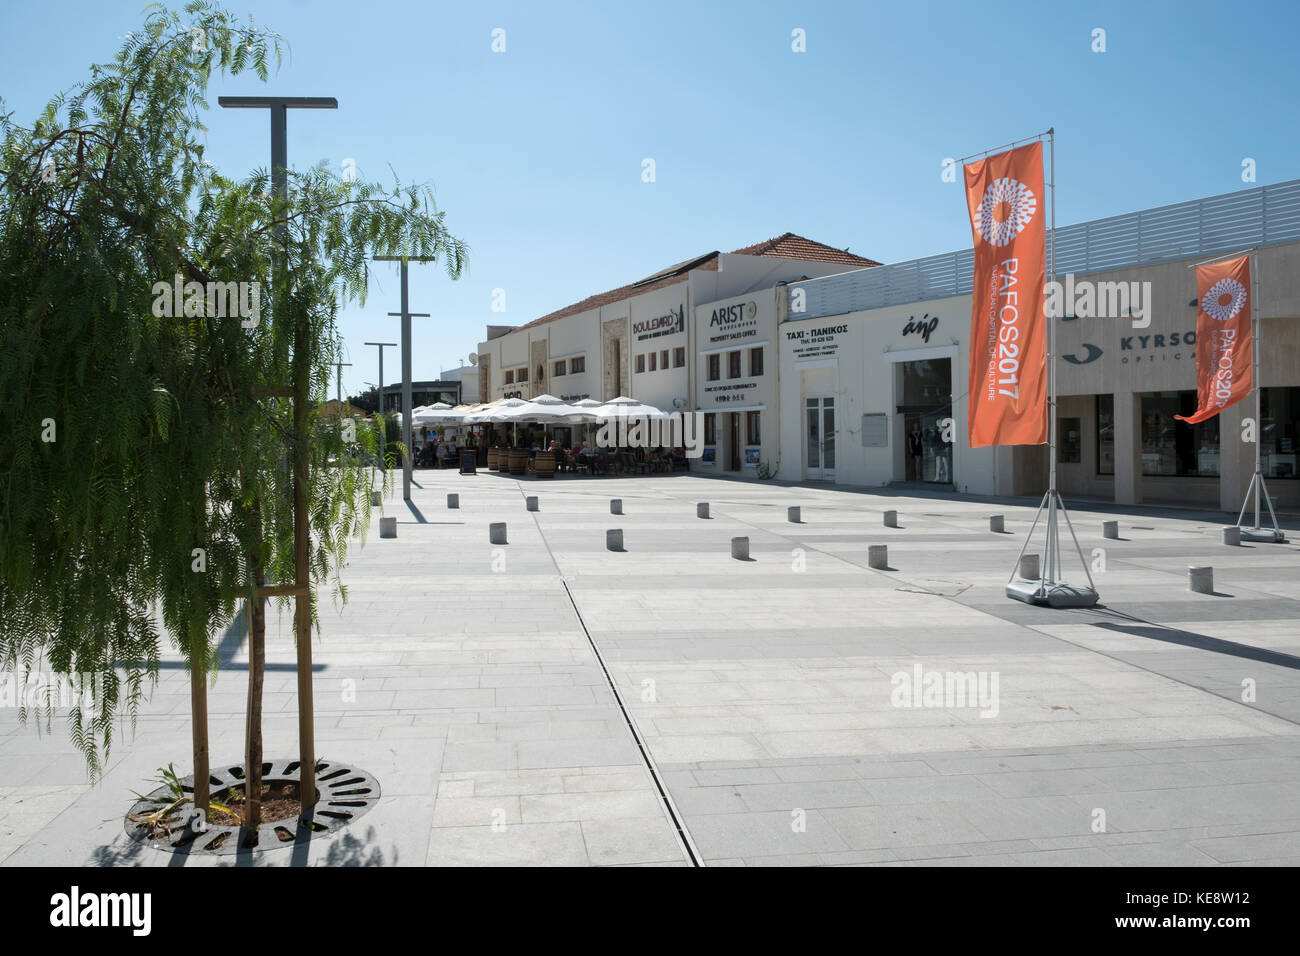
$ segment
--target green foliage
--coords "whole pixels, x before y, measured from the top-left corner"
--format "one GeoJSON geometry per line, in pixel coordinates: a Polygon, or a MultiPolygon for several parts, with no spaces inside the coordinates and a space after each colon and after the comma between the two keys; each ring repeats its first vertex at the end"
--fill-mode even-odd
{"type": "MultiPolygon", "coordinates": [[[[346,182],[323,165],[289,174],[286,201],[272,196],[266,170],[236,181],[203,160],[205,93],[212,73],[267,75],[268,58],[280,58],[280,39],[204,2],[193,2],[181,14],[151,6],[143,28],[127,37],[113,62],[92,67],[90,79],[55,97],[29,128],[0,115],[0,488],[0,668],[103,673],[103,705],[94,716],[72,711],[68,728],[94,779],[111,747],[116,717],[135,715],[142,696],[158,674],[163,630],[199,671],[212,667],[212,643],[252,588],[250,558],[256,555],[269,583],[293,582],[293,401],[265,394],[292,384],[294,328],[303,319],[310,328],[309,500],[312,582],[332,581],[339,596],[349,540],[365,533],[381,425],[356,422],[356,442],[344,443],[340,424],[316,416],[341,347],[337,330],[340,301],[364,301],[371,255],[441,256],[452,278],[465,267],[466,248],[449,234],[427,188],[346,182]],[[155,283],[258,282],[262,309],[256,326],[237,317],[155,316],[155,283]],[[206,571],[193,571],[193,549],[205,550],[206,571]]],[[[264,135],[263,121],[240,135],[264,135]]]]}

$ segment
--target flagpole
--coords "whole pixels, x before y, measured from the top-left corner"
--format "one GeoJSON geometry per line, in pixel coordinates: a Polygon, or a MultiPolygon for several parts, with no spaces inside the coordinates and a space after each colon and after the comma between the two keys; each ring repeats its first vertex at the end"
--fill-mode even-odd
{"type": "MultiPolygon", "coordinates": [[[[1092,607],[1100,600],[1088,565],[1060,496],[1057,484],[1057,424],[1056,321],[1044,310],[1042,318],[1048,325],[1047,341],[1049,486],[1040,504],[1005,589],[1006,597],[1029,603],[1061,607],[1092,607]],[[1040,562],[1040,574],[1036,588],[1026,580],[1016,581],[1021,557],[1025,554],[1045,508],[1047,512],[1043,558],[1040,562]],[[1064,580],[1059,531],[1059,517],[1064,517],[1088,581],[1088,587],[1073,586],[1064,580]]],[[[1056,237],[1055,186],[1055,150],[1053,127],[1029,140],[1047,138],[1049,147],[1048,177],[1050,229],[1048,248],[1048,274],[1050,283],[1056,281],[1055,241],[1056,237]]]]}
{"type": "Polygon", "coordinates": [[[1262,473],[1262,407],[1260,375],[1260,313],[1261,305],[1259,295],[1260,284],[1258,254],[1257,249],[1252,256],[1252,273],[1254,289],[1252,295],[1252,359],[1253,367],[1252,374],[1255,397],[1255,473],[1254,477],[1255,491],[1255,529],[1260,531],[1260,494],[1263,482],[1262,473]]]}
{"type": "Polygon", "coordinates": [[[1251,250],[1252,290],[1251,296],[1252,324],[1252,360],[1253,388],[1255,400],[1255,468],[1236,523],[1242,539],[1280,543],[1287,540],[1285,534],[1278,525],[1276,514],[1268,494],[1262,467],[1262,441],[1263,437],[1261,367],[1261,308],[1260,289],[1262,284],[1259,267],[1259,246],[1251,250]],[[1254,494],[1254,526],[1248,528],[1242,526],[1242,520],[1254,494]],[[1267,506],[1273,527],[1266,530],[1262,525],[1261,497],[1267,506]]]}
{"type": "MultiPolygon", "coordinates": [[[[1059,544],[1056,509],[1057,501],[1057,416],[1056,343],[1056,323],[1051,316],[1044,316],[1048,326],[1048,352],[1047,356],[1049,395],[1049,511],[1047,529],[1048,534],[1047,574],[1047,580],[1054,582],[1058,580],[1060,568],[1059,544]]],[[[1055,210],[1054,127],[1047,131],[1049,146],[1049,185],[1051,229],[1049,243],[1049,282],[1056,281],[1055,246],[1056,218],[1055,210]]]]}

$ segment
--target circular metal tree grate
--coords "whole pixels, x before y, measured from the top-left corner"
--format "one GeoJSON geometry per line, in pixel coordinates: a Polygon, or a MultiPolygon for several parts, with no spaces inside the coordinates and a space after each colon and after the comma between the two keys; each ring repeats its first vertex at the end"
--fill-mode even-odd
{"type": "MultiPolygon", "coordinates": [[[[181,853],[228,854],[266,850],[304,844],[315,838],[326,838],[369,810],[380,799],[380,786],[371,774],[348,765],[321,760],[315,765],[318,800],[309,815],[262,823],[255,833],[239,825],[199,824],[192,802],[194,775],[183,777],[180,782],[186,800],[167,815],[161,827],[141,826],[140,817],[168,807],[176,799],[171,789],[163,785],[134,803],[123,820],[127,836],[159,850],[181,853]]],[[[272,759],[262,763],[262,784],[298,783],[298,760],[272,759]]],[[[210,793],[215,795],[244,783],[244,765],[235,763],[210,771],[210,793]]]]}

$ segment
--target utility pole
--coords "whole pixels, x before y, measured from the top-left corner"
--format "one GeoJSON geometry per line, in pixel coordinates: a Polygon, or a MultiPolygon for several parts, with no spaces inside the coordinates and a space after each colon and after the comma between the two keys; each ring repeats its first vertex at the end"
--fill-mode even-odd
{"type": "MultiPolygon", "coordinates": [[[[310,323],[306,313],[296,317],[293,348],[294,456],[294,570],[295,622],[299,741],[300,802],[302,816],[310,819],[316,801],[311,632],[310,557],[310,536],[307,494],[310,460],[307,406],[310,394],[310,323]]],[[[237,96],[217,98],[220,107],[269,109],[271,124],[271,171],[273,195],[283,203],[287,198],[287,109],[338,109],[335,97],[273,97],[237,96]]],[[[250,802],[255,799],[260,781],[261,754],[248,754],[246,793],[250,802]]],[[[274,237],[279,248],[273,276],[286,279],[288,271],[284,245],[288,229],[282,224],[275,227],[274,237]]],[[[279,302],[288,302],[284,281],[275,293],[279,302]]],[[[260,615],[263,596],[260,590],[254,598],[254,612],[260,615]]],[[[250,675],[252,671],[253,629],[250,622],[250,675]]]]}
{"type": "Polygon", "coordinates": [[[353,364],[339,361],[334,363],[337,368],[337,382],[336,399],[340,406],[342,405],[341,390],[341,367],[349,367],[353,364]]]}
{"type": "Polygon", "coordinates": [[[402,406],[402,436],[407,455],[403,465],[403,499],[411,501],[412,462],[410,456],[413,443],[411,417],[412,407],[411,380],[411,317],[430,317],[427,313],[409,313],[408,274],[408,262],[435,262],[437,257],[399,256],[374,256],[375,261],[400,261],[401,311],[388,315],[401,318],[402,406]]]}
{"type": "Polygon", "coordinates": [[[381,469],[386,471],[386,430],[384,426],[383,413],[384,376],[383,371],[383,351],[385,347],[396,347],[396,343],[378,342],[364,342],[365,345],[378,347],[378,363],[379,375],[377,389],[378,415],[380,420],[381,452],[380,460],[381,464],[381,469]]]}

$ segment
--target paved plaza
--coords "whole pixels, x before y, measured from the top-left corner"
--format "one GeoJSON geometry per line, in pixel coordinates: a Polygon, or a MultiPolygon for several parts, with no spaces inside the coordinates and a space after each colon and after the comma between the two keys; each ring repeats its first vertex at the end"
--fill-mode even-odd
{"type": "MultiPolygon", "coordinates": [[[[384,795],[375,808],[332,837],[242,860],[261,864],[532,865],[1187,865],[1300,864],[1300,549],[1295,544],[1223,546],[1219,514],[1070,504],[1104,606],[1066,612],[1009,601],[1002,592],[1037,502],[994,501],[674,475],[543,480],[419,470],[409,507],[397,487],[382,512],[397,519],[397,539],[380,539],[378,520],[343,575],[351,599],[341,611],[323,592],[314,655],[318,753],[355,764],[377,777],[384,795]],[[973,674],[980,700],[911,692],[955,674],[973,674]],[[1187,565],[1213,565],[1215,594],[1188,591],[1187,565]],[[889,570],[868,568],[868,545],[888,544],[889,570]],[[508,545],[489,544],[488,524],[508,522],[508,545]],[[731,558],[730,539],[749,536],[750,561],[731,558]],[[605,549],[608,528],[623,529],[625,550],[605,549]],[[1101,520],[1119,519],[1120,539],[1103,539],[1101,520]],[[988,515],[1005,514],[1007,534],[990,533],[988,515]],[[899,528],[883,527],[884,510],[898,510],[899,528]],[[610,515],[609,499],[622,498],[625,515],[610,515]],[[698,501],[710,501],[711,518],[695,517],[698,501]],[[786,521],[791,505],[802,507],[802,524],[786,521]]],[[[160,765],[191,766],[188,673],[171,653],[133,732],[126,726],[94,788],[59,721],[45,734],[0,710],[0,861],[6,864],[231,865],[235,857],[172,856],[127,839],[121,817],[160,765]]],[[[270,606],[264,749],[270,757],[296,755],[292,615],[270,606]]],[[[237,629],[223,639],[224,666],[210,693],[213,762],[242,760],[248,658],[237,629]]]]}

